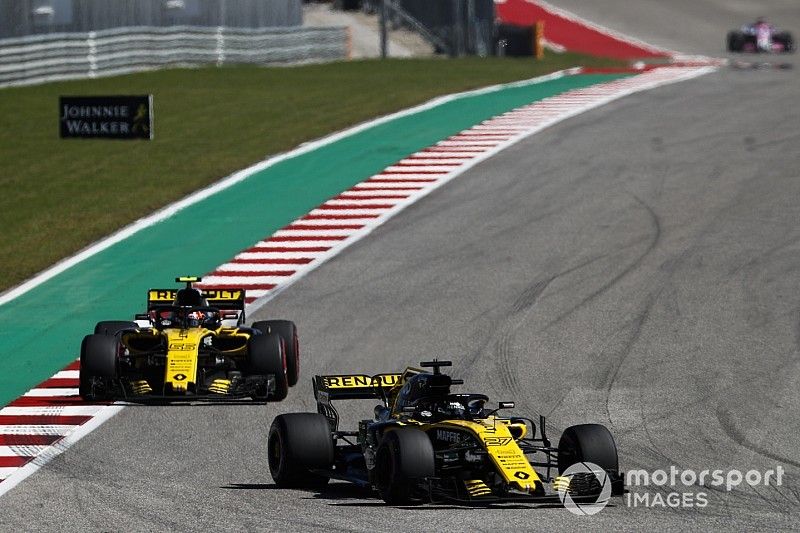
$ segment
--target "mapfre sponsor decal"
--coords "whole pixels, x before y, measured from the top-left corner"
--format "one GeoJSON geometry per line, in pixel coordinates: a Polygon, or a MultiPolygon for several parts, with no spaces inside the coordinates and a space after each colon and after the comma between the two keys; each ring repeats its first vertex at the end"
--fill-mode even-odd
{"type": "Polygon", "coordinates": [[[457,443],[464,439],[465,436],[462,433],[448,430],[437,429],[435,435],[437,440],[439,441],[451,443],[457,443]]]}

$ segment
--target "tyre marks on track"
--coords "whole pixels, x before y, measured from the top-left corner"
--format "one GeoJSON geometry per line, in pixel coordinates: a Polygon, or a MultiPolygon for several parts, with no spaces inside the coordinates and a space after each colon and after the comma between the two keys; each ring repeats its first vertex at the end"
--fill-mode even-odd
{"type": "Polygon", "coordinates": [[[800,461],[786,457],[771,451],[751,441],[740,431],[728,410],[719,405],[715,413],[716,417],[725,433],[735,442],[739,445],[765,457],[800,468],[800,461]]]}
{"type": "MultiPolygon", "coordinates": [[[[223,288],[244,287],[247,291],[248,311],[256,310],[297,280],[369,233],[402,210],[489,157],[554,124],[633,93],[696,77],[714,71],[708,66],[660,67],[636,75],[565,92],[504,113],[410,155],[325,202],[305,215],[239,253],[204,277],[202,285],[223,288]]],[[[78,397],[77,361],[0,411],[0,496],[68,447],[121,410],[123,405],[87,404],[78,397]]],[[[498,341],[503,380],[510,390],[518,392],[519,388],[510,360],[510,343],[515,327],[511,327],[498,341]]],[[[532,285],[518,304],[521,312],[530,307],[547,287],[547,282],[532,285]]]]}
{"type": "Polygon", "coordinates": [[[550,125],[628,94],[709,72],[710,67],[664,67],[650,70],[638,75],[565,92],[513,110],[485,121],[398,161],[375,175],[323,203],[308,214],[242,252],[204,278],[204,285],[225,287],[244,286],[248,291],[247,303],[254,303],[257,308],[311,270],[367,234],[406,207],[483,160],[550,125]]]}

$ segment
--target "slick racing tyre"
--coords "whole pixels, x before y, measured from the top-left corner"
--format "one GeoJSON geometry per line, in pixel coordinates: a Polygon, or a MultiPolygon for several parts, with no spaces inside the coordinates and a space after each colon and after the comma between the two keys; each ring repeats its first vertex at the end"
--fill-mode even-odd
{"type": "Polygon", "coordinates": [[[618,457],[616,445],[612,435],[605,426],[597,424],[582,424],[569,427],[563,432],[558,445],[558,469],[560,474],[574,464],[584,462],[594,463],[608,472],[616,474],[618,470],[618,457]]]}
{"type": "Polygon", "coordinates": [[[118,346],[118,342],[116,337],[103,334],[92,334],[85,337],[82,343],[80,359],[79,382],[79,394],[83,399],[91,401],[108,398],[111,381],[116,377],[116,369],[118,346]],[[98,380],[100,384],[100,391],[98,391],[98,380]]]}
{"type": "Polygon", "coordinates": [[[128,321],[102,321],[97,323],[94,330],[95,334],[111,335],[111,336],[115,335],[119,332],[128,329],[136,329],[138,326],[136,322],[128,321]]]}
{"type": "Polygon", "coordinates": [[[265,399],[273,401],[282,401],[288,394],[288,388],[286,360],[283,341],[279,335],[274,333],[250,337],[248,352],[248,360],[251,372],[257,375],[274,375],[275,391],[270,397],[265,390],[258,399],[265,399]]]}
{"type": "Polygon", "coordinates": [[[284,340],[287,364],[287,379],[290,387],[296,385],[299,379],[300,357],[299,340],[296,326],[294,322],[287,320],[269,320],[255,322],[252,327],[259,330],[263,333],[277,333],[284,340]]]}
{"type": "Polygon", "coordinates": [[[276,416],[270,428],[268,443],[268,460],[270,472],[277,486],[281,488],[294,488],[320,490],[330,481],[328,477],[311,472],[310,469],[321,469],[330,468],[334,459],[334,446],[329,423],[323,415],[315,413],[293,413],[276,416]]]}
{"type": "Polygon", "coordinates": [[[786,53],[790,53],[794,51],[794,41],[792,35],[788,32],[783,32],[773,35],[773,42],[779,43],[783,45],[783,51],[786,53]]]}
{"type": "Polygon", "coordinates": [[[741,32],[735,31],[730,31],[727,36],[727,50],[730,52],[741,52],[744,46],[745,36],[741,32]]]}
{"type": "MultiPolygon", "coordinates": [[[[560,475],[571,466],[578,463],[592,463],[603,469],[611,479],[612,489],[616,492],[615,488],[618,484],[618,458],[616,445],[611,434],[605,426],[597,424],[582,424],[569,427],[562,434],[558,447],[558,469],[560,475]]],[[[573,473],[570,477],[570,492],[577,495],[592,495],[601,493],[607,478],[601,482],[602,476],[598,476],[590,471],[573,473]]]]}
{"type": "Polygon", "coordinates": [[[376,454],[375,479],[377,487],[381,497],[388,505],[408,505],[424,503],[419,495],[415,494],[415,490],[422,479],[435,476],[434,453],[432,444],[429,438],[423,431],[413,428],[398,428],[385,434],[376,454]]]}

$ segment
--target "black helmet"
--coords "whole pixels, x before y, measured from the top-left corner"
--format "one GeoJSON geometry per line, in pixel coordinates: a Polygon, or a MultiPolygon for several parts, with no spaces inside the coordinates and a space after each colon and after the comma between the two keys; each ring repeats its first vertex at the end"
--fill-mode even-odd
{"type": "Polygon", "coordinates": [[[395,410],[401,410],[406,407],[419,406],[424,403],[429,403],[439,400],[444,400],[448,397],[452,383],[451,377],[443,374],[437,374],[421,373],[410,377],[403,386],[398,394],[395,404],[395,410]]]}
{"type": "Polygon", "coordinates": [[[181,307],[192,307],[207,306],[207,303],[200,290],[193,288],[178,289],[174,305],[181,307]]]}

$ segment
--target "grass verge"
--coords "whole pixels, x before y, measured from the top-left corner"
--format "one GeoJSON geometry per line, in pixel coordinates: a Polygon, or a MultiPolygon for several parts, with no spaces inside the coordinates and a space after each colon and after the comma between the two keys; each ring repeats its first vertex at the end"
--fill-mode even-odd
{"type": "Polygon", "coordinates": [[[163,70],[108,78],[55,83],[23,88],[0,89],[0,112],[4,126],[0,131],[0,228],[0,291],[14,286],[61,259],[145,215],[256,161],[360,122],[418,104],[439,95],[528,78],[575,66],[618,66],[615,61],[568,53],[547,55],[540,63],[529,59],[495,58],[373,60],[277,68],[237,67],[163,70]],[[58,138],[57,104],[59,95],[95,95],[100,94],[154,94],[155,136],[154,141],[62,140],[58,138]]]}

